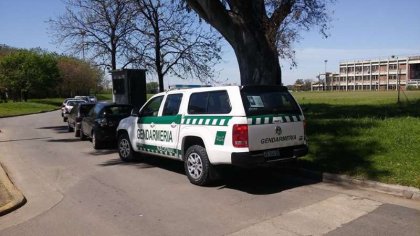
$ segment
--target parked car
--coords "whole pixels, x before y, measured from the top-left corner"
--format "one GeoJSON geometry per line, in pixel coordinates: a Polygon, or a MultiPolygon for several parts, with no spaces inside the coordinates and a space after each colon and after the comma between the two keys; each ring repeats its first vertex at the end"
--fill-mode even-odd
{"type": "Polygon", "coordinates": [[[87,102],[83,100],[73,99],[68,99],[65,103],[63,107],[61,108],[62,112],[63,122],[67,122],[67,117],[74,105],[81,103],[85,103],[87,102]]]}
{"type": "Polygon", "coordinates": [[[67,122],[68,122],[68,131],[70,132],[74,131],[75,133],[75,137],[79,137],[80,136],[80,132],[81,122],[83,118],[83,117],[87,116],[89,112],[95,105],[94,103],[82,103],[75,105],[69,114],[67,122]]]}
{"type": "Polygon", "coordinates": [[[105,102],[100,102],[95,105],[90,111],[87,116],[82,119],[80,130],[80,139],[83,140],[87,138],[91,138],[94,149],[98,149],[106,142],[116,142],[116,129],[121,119],[128,117],[131,113],[132,107],[133,106],[129,105],[118,104],[105,102]]]}
{"type": "Polygon", "coordinates": [[[61,114],[62,118],[64,115],[64,111],[63,113],[64,109],[64,108],[66,104],[69,100],[77,100],[74,98],[68,98],[64,99],[64,100],[61,106],[61,110],[62,110],[61,114]]]}
{"type": "Polygon", "coordinates": [[[87,102],[90,102],[90,100],[88,96],[75,96],[74,98],[76,99],[83,100],[87,102]]]}
{"type": "Polygon", "coordinates": [[[96,103],[97,102],[97,98],[94,96],[88,96],[89,101],[92,103],[96,103]]]}

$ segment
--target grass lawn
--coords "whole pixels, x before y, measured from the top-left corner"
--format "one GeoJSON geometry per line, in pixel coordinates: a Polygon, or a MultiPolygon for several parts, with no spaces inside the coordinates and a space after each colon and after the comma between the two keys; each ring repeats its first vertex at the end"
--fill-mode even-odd
{"type": "Polygon", "coordinates": [[[310,152],[306,157],[302,158],[300,162],[304,167],[321,171],[350,175],[358,178],[376,180],[381,182],[411,186],[420,188],[420,91],[406,91],[401,94],[401,105],[396,104],[397,94],[395,90],[391,92],[298,92],[292,93],[304,109],[307,122],[307,132],[309,140],[310,152]]]}
{"type": "Polygon", "coordinates": [[[41,112],[46,111],[50,111],[56,109],[58,109],[61,105],[64,99],[60,98],[53,98],[51,99],[29,99],[28,102],[16,102],[10,101],[7,103],[0,103],[0,118],[3,117],[18,115],[29,114],[41,112]]]}
{"type": "MultiPolygon", "coordinates": [[[[31,114],[45,111],[49,111],[60,108],[64,98],[48,98],[46,99],[29,99],[28,102],[16,102],[10,101],[7,103],[0,103],[0,118],[5,117],[19,115],[31,114]]],[[[112,94],[97,94],[98,101],[112,101],[112,94]]],[[[147,94],[147,99],[154,95],[152,94],[147,94]]]]}

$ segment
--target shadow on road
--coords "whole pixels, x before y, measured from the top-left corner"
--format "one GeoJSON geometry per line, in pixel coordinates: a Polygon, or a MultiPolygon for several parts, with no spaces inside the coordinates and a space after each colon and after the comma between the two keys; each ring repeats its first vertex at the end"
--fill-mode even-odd
{"type": "Polygon", "coordinates": [[[24,141],[37,140],[48,139],[52,137],[41,137],[39,138],[34,138],[18,139],[4,140],[0,140],[0,144],[2,142],[9,142],[24,141]]]}
{"type": "Polygon", "coordinates": [[[49,142],[65,142],[63,143],[70,142],[80,142],[80,140],[79,139],[71,138],[65,138],[63,139],[50,139],[46,141],[49,142]]]}
{"type": "Polygon", "coordinates": [[[68,133],[68,128],[65,124],[64,126],[54,126],[40,127],[37,129],[50,129],[56,131],[58,133],[68,133]]]}
{"type": "Polygon", "coordinates": [[[115,149],[96,149],[98,150],[94,150],[88,153],[89,155],[98,156],[111,154],[115,154],[119,152],[115,149]]]}
{"type": "MultiPolygon", "coordinates": [[[[293,173],[286,168],[262,167],[259,168],[247,169],[230,166],[219,166],[217,170],[219,171],[221,178],[210,185],[206,188],[225,189],[233,189],[255,195],[265,195],[278,193],[286,190],[317,183],[319,180],[308,179],[299,176],[293,173]]],[[[164,158],[147,156],[139,160],[132,162],[124,162],[119,159],[112,159],[100,164],[100,166],[106,167],[119,165],[132,166],[140,169],[151,168],[161,168],[184,176],[187,184],[188,180],[185,174],[183,162],[164,158]]]]}
{"type": "Polygon", "coordinates": [[[278,193],[287,190],[307,185],[318,183],[320,181],[301,177],[293,173],[286,169],[267,167],[263,167],[250,169],[246,169],[234,167],[226,167],[226,169],[222,169],[222,173],[223,179],[219,181],[219,185],[215,187],[221,189],[226,188],[233,189],[249,193],[255,195],[265,195],[278,193]]]}

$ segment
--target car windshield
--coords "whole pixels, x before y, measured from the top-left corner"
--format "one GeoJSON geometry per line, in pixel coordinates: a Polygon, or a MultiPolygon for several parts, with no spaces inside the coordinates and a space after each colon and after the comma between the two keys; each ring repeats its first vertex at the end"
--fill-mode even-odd
{"type": "Polygon", "coordinates": [[[80,103],[85,103],[85,101],[77,100],[72,100],[74,101],[69,101],[67,102],[67,106],[73,106],[80,103]]]}
{"type": "Polygon", "coordinates": [[[242,98],[244,104],[246,115],[265,115],[269,114],[292,113],[300,113],[300,110],[297,104],[291,95],[287,90],[282,87],[245,87],[241,90],[242,98]]]}

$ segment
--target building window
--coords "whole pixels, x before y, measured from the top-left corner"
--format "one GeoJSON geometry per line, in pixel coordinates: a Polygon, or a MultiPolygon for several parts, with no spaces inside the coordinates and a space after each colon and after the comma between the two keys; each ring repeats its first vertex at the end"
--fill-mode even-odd
{"type": "Polygon", "coordinates": [[[365,74],[366,73],[370,73],[370,67],[368,66],[364,66],[363,70],[365,74]]]}
{"type": "Polygon", "coordinates": [[[378,70],[378,65],[374,65],[373,67],[372,65],[372,72],[377,72],[378,70]]]}
{"type": "Polygon", "coordinates": [[[389,70],[396,70],[397,69],[397,65],[395,64],[390,64],[389,66],[389,70]]]}

